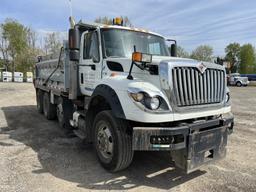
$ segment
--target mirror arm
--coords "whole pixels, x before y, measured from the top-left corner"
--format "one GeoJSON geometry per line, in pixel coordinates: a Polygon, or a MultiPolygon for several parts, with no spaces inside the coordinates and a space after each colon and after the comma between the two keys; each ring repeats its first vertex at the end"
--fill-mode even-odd
{"type": "MultiPolygon", "coordinates": [[[[127,77],[127,79],[132,80],[133,80],[133,76],[131,74],[133,66],[135,62],[133,61],[132,61],[129,71],[129,73],[127,77]]],[[[136,47],[134,44],[134,52],[136,52],[136,47]]]]}
{"type": "Polygon", "coordinates": [[[166,41],[171,41],[175,43],[173,44],[177,44],[177,41],[174,39],[166,39],[166,41]]]}

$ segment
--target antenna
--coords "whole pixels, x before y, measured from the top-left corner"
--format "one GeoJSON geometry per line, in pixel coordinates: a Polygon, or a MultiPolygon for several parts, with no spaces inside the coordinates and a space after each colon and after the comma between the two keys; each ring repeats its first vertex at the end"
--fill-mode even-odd
{"type": "Polygon", "coordinates": [[[72,29],[73,29],[76,23],[75,24],[75,19],[73,18],[72,5],[72,0],[69,0],[70,16],[69,18],[70,26],[72,29]]]}
{"type": "Polygon", "coordinates": [[[72,0],[69,0],[69,4],[70,12],[70,17],[73,17],[72,6],[72,0]]]}

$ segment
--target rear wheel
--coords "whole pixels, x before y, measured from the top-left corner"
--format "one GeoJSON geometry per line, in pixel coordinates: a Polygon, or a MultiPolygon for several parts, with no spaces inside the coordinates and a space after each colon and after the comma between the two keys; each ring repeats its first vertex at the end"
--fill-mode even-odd
{"type": "Polygon", "coordinates": [[[56,105],[51,103],[50,102],[50,98],[49,93],[45,92],[43,98],[43,108],[44,116],[49,120],[55,119],[56,117],[56,105]]]}
{"type": "Polygon", "coordinates": [[[96,115],[95,119],[93,129],[94,127],[94,144],[97,156],[102,166],[106,169],[111,172],[115,172],[119,171],[128,167],[132,161],[133,156],[132,143],[132,134],[128,130],[129,126],[126,120],[118,119],[113,116],[111,111],[103,111],[96,115]]]}
{"type": "Polygon", "coordinates": [[[36,92],[36,99],[37,105],[37,109],[39,113],[43,113],[43,90],[42,92],[39,88],[36,92]]]}

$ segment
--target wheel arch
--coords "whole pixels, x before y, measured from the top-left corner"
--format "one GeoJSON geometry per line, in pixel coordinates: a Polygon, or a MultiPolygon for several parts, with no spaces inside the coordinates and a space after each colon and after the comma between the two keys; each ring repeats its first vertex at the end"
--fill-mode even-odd
{"type": "Polygon", "coordinates": [[[88,107],[88,109],[94,105],[100,100],[104,100],[104,104],[105,102],[110,108],[115,117],[123,119],[126,119],[121,103],[114,89],[113,90],[110,86],[103,84],[101,84],[96,87],[91,97],[88,107]]]}
{"type": "Polygon", "coordinates": [[[97,114],[102,111],[105,110],[112,110],[113,115],[117,118],[124,119],[126,119],[124,112],[119,99],[115,91],[110,86],[103,84],[101,84],[96,87],[89,101],[86,114],[86,130],[89,141],[92,141],[92,132],[94,120],[97,114]]]}
{"type": "Polygon", "coordinates": [[[239,82],[242,86],[243,84],[241,80],[237,80],[235,84],[236,85],[238,85],[239,82]]]}

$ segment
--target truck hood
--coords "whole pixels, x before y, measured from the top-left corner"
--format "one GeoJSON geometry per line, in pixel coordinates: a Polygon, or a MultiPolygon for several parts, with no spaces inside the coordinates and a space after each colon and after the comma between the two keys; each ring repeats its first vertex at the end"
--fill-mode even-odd
{"type": "Polygon", "coordinates": [[[128,88],[139,88],[144,90],[147,92],[161,92],[166,101],[168,101],[172,109],[177,112],[182,113],[186,112],[187,110],[192,111],[215,109],[221,109],[224,105],[224,100],[226,96],[226,80],[225,69],[223,66],[212,63],[199,61],[191,59],[178,58],[172,57],[158,57],[154,56],[151,65],[155,65],[158,66],[158,74],[151,74],[146,70],[142,70],[135,66],[134,66],[132,71],[133,81],[127,79],[126,77],[131,65],[131,59],[110,58],[109,61],[120,63],[124,69],[124,73],[109,78],[117,79],[116,83],[120,82],[123,84],[115,87],[121,87],[124,91],[128,88]],[[117,81],[121,78],[126,81],[117,81]]]}
{"type": "Polygon", "coordinates": [[[244,81],[244,82],[248,81],[248,77],[241,77],[237,76],[239,77],[234,77],[234,79],[244,81]]]}
{"type": "MultiPolygon", "coordinates": [[[[202,61],[198,61],[193,59],[181,58],[176,57],[158,56],[153,56],[152,59],[152,63],[149,64],[153,65],[157,65],[158,66],[161,62],[170,63],[174,65],[179,64],[185,64],[189,66],[194,66],[200,63],[202,63],[202,61]]],[[[107,61],[111,61],[120,63],[121,64],[123,68],[125,73],[128,73],[131,65],[132,60],[128,58],[108,58],[107,61]]],[[[145,70],[144,71],[135,66],[134,65],[132,72],[134,74],[142,74],[146,75],[147,73],[149,76],[149,72],[145,70]]],[[[207,67],[218,68],[222,67],[222,66],[215,64],[216,63],[203,62],[207,67]]]]}

